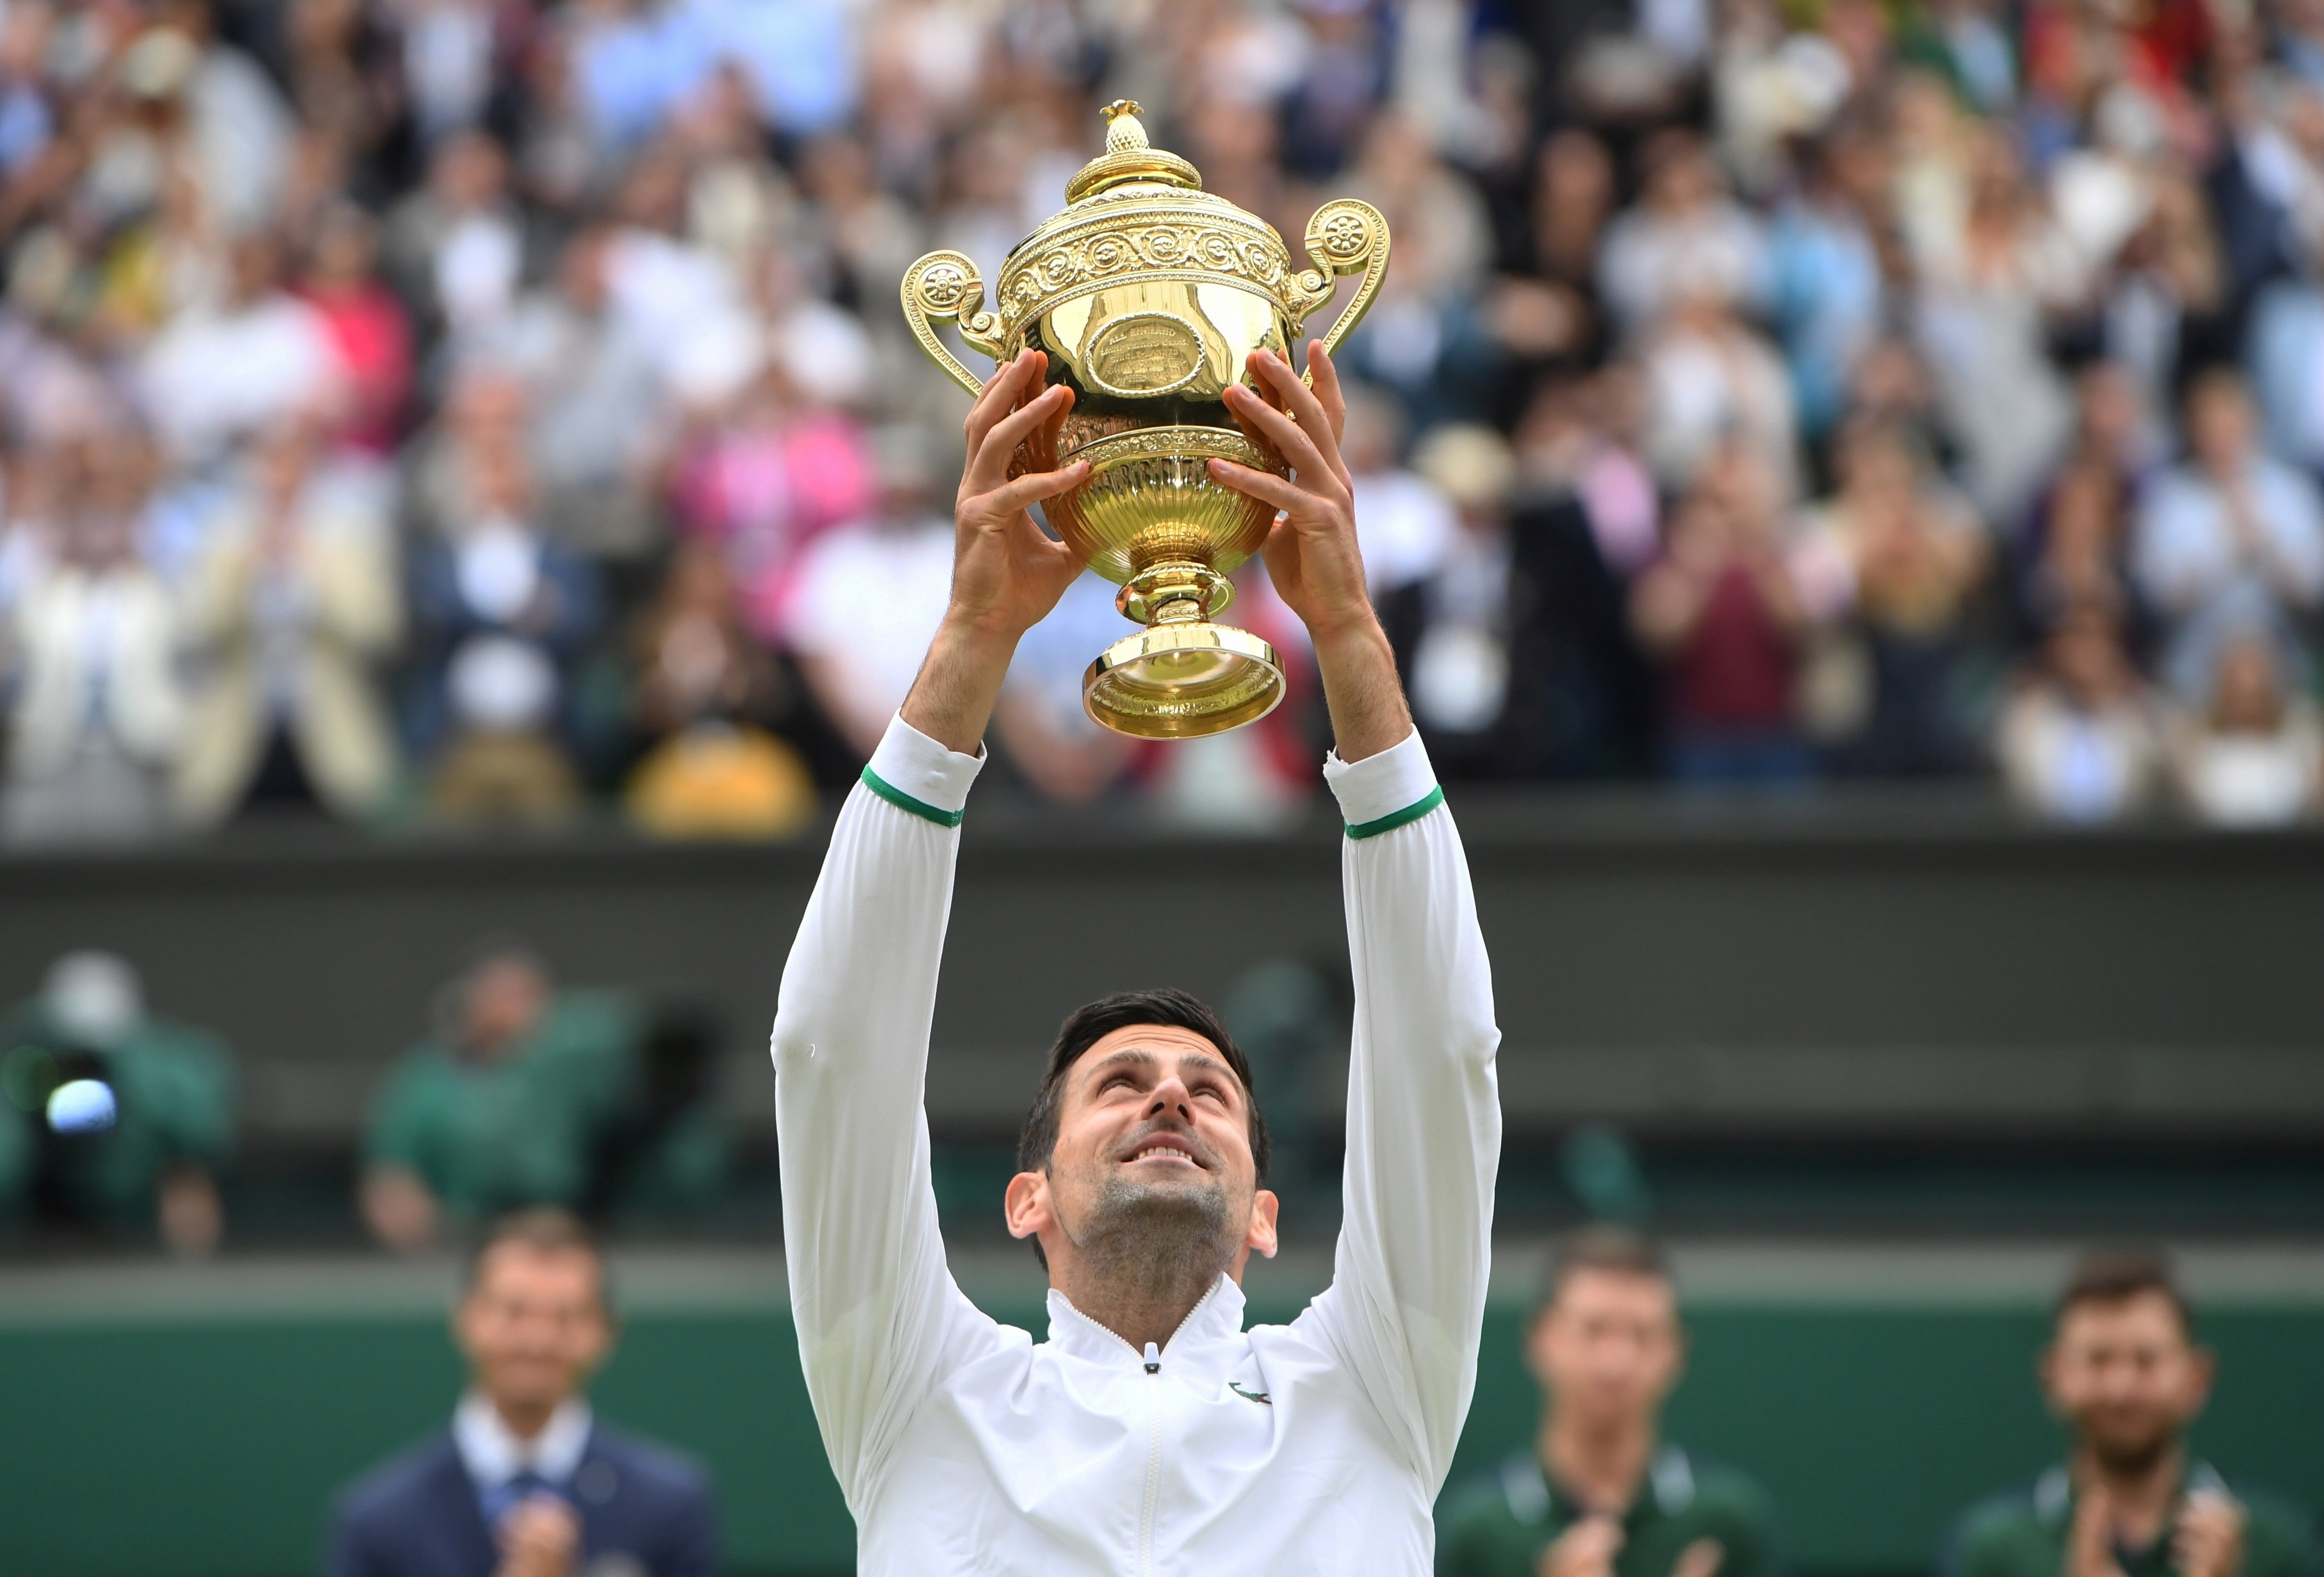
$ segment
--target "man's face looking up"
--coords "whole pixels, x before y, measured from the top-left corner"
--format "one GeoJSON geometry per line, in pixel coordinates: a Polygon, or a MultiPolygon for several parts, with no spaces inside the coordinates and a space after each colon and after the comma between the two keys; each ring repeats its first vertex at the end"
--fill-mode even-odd
{"type": "Polygon", "coordinates": [[[1047,1170],[1019,1174],[1010,1184],[1006,1204],[1010,1231],[1019,1237],[1038,1235],[1055,1273],[1063,1257],[1128,1235],[1155,1234],[1155,1250],[1212,1248],[1238,1278],[1248,1250],[1274,1253],[1276,1199],[1257,1186],[1249,1092],[1213,1046],[1203,1036],[1175,1026],[1133,1025],[1110,1032],[1093,1044],[1066,1072],[1060,1092],[1057,1137],[1047,1170]]]}
{"type": "Polygon", "coordinates": [[[1527,1338],[1527,1364],[1549,1395],[1555,1413],[1593,1433],[1650,1425],[1681,1373],[1685,1349],[1672,1285],[1657,1274],[1588,1267],[1571,1268],[1560,1277],[1553,1301],[1536,1315],[1527,1338]]]}
{"type": "Polygon", "coordinates": [[[2144,1291],[2121,1299],[2080,1301],[2064,1309],[2041,1370],[2052,1409],[2073,1426],[2083,1443],[2108,1471],[2131,1474],[2153,1467],[2171,1449],[2207,1400],[2214,1368],[2211,1355],[2193,1343],[2174,1302],[2162,1291],[2144,1291]]]}

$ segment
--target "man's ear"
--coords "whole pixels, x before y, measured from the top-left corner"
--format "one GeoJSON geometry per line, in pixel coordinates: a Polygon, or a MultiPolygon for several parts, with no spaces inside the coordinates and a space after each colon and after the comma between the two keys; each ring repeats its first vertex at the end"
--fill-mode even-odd
{"type": "Polygon", "coordinates": [[[612,1358],[618,1336],[617,1329],[610,1319],[600,1319],[597,1340],[594,1351],[584,1362],[582,1371],[585,1379],[599,1371],[612,1358]]]}
{"type": "Polygon", "coordinates": [[[1545,1390],[1548,1385],[1548,1364],[1545,1354],[1545,1329],[1554,1311],[1554,1304],[1545,1304],[1528,1315],[1524,1329],[1522,1357],[1528,1374],[1545,1390]]]}
{"type": "Polygon", "coordinates": [[[1020,1172],[1012,1177],[1004,1194],[1004,1216],[1010,1236],[1019,1240],[1037,1236],[1057,1224],[1051,1203],[1048,1176],[1044,1172],[1020,1172]]]}
{"type": "Polygon", "coordinates": [[[1271,1190],[1259,1189],[1253,1195],[1250,1221],[1243,1246],[1247,1251],[1255,1251],[1264,1258],[1271,1259],[1277,1254],[1278,1247],[1277,1224],[1279,1199],[1271,1190]]]}
{"type": "Polygon", "coordinates": [[[2064,1411],[2058,1400],[2056,1377],[2060,1360],[2057,1343],[2054,1339],[2044,1345],[2035,1361],[2035,1372],[2045,1407],[2053,1417],[2064,1417],[2064,1411]]]}
{"type": "Polygon", "coordinates": [[[2190,1355],[2192,1390],[2190,1411],[2190,1420],[2202,1412],[2208,1404],[2217,1371],[2217,1357],[2214,1350],[2207,1346],[2196,1345],[2190,1355]]]}

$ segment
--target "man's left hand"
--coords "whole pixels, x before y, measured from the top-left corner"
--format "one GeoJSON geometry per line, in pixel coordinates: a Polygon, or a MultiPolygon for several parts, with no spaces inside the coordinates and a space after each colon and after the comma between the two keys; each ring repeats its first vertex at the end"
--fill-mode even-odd
{"type": "Polygon", "coordinates": [[[1561,1535],[1539,1552],[1535,1562],[1536,1577],[1614,1577],[1613,1562],[1627,1538],[1619,1519],[1600,1513],[1579,1517],[1561,1535]]]}
{"type": "Polygon", "coordinates": [[[1308,351],[1314,388],[1303,382],[1282,355],[1268,351],[1251,352],[1247,363],[1259,392],[1236,383],[1224,394],[1230,410],[1250,432],[1276,448],[1296,473],[1291,481],[1226,460],[1210,461],[1213,476],[1223,484],[1272,505],[1279,512],[1263,549],[1269,579],[1283,600],[1299,616],[1320,643],[1336,630],[1373,620],[1354,524],[1352,480],[1338,446],[1347,410],[1342,390],[1328,354],[1317,344],[1308,351]]]}
{"type": "Polygon", "coordinates": [[[496,1531],[503,1553],[493,1577],[574,1577],[581,1553],[581,1529],[577,1516],[567,1503],[553,1495],[536,1495],[519,1503],[503,1516],[496,1531]]]}
{"type": "Polygon", "coordinates": [[[2231,1497],[2215,1489],[2191,1491],[2181,1514],[2172,1538],[2173,1566],[2181,1577],[2237,1577],[2243,1559],[2246,1518],[2243,1507],[2231,1497]]]}
{"type": "Polygon", "coordinates": [[[1718,1539],[1706,1536],[1694,1539],[1683,1548],[1672,1569],[1672,1577],[1716,1577],[1725,1560],[1725,1547],[1718,1539]]]}

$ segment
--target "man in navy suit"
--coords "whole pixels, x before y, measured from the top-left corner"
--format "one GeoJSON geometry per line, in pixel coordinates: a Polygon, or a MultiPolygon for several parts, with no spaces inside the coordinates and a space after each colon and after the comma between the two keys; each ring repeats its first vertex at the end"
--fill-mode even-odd
{"type": "Polygon", "coordinates": [[[610,1352],[615,1334],[601,1256],[580,1222],[560,1212],[534,1210],[506,1218],[489,1231],[476,1250],[453,1328],[473,1377],[448,1430],[358,1481],[339,1501],[328,1554],[327,1577],[715,1577],[716,1529],[708,1482],[699,1468],[670,1452],[597,1425],[583,1393],[587,1379],[610,1352]]]}

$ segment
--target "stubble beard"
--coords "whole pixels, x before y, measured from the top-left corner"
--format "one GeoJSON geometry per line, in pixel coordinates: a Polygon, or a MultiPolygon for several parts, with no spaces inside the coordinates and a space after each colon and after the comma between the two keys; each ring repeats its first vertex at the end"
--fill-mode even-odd
{"type": "Polygon", "coordinates": [[[1130,1300],[1177,1301],[1191,1290],[1198,1296],[1229,1268],[1240,1239],[1233,1230],[1223,1182],[1209,1174],[1201,1186],[1157,1188],[1109,1170],[1079,1231],[1069,1233],[1090,1277],[1111,1285],[1118,1297],[1130,1300]]]}
{"type": "Polygon", "coordinates": [[[2110,1438],[2094,1432],[2085,1434],[2091,1455],[2108,1475],[2124,1479],[2139,1478],[2153,1471],[2179,1443],[2179,1432],[2175,1427],[2164,1426],[2138,1438],[2110,1438]]]}
{"type": "Polygon", "coordinates": [[[2158,1435],[2153,1440],[2141,1440],[2134,1444],[2118,1444],[2109,1440],[2090,1440],[2089,1451],[2107,1474],[2119,1480],[2137,1480],[2154,1471],[2179,1441],[2175,1435],[2158,1435]]]}

